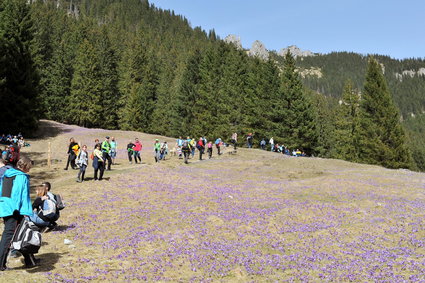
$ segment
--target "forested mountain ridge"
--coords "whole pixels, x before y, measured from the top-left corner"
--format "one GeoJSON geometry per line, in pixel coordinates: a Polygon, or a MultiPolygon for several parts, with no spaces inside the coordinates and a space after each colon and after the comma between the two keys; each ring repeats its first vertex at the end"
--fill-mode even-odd
{"type": "MultiPolygon", "coordinates": [[[[213,30],[206,32],[198,27],[192,28],[184,17],[156,8],[147,1],[129,0],[74,0],[70,1],[50,0],[42,1],[0,0],[0,16],[5,20],[0,23],[0,49],[11,56],[0,58],[11,66],[23,64],[11,51],[18,50],[29,59],[24,62],[29,65],[25,80],[30,91],[27,95],[31,100],[29,111],[16,118],[19,123],[7,116],[3,117],[4,125],[30,132],[25,121],[41,117],[88,127],[134,130],[170,136],[189,135],[193,137],[206,136],[210,139],[221,137],[227,141],[232,132],[238,132],[243,142],[246,134],[253,133],[256,141],[273,136],[276,143],[281,143],[290,148],[302,148],[307,154],[346,159],[352,161],[379,164],[391,168],[425,168],[416,156],[425,156],[418,151],[414,154],[416,165],[411,162],[411,154],[407,151],[402,161],[393,151],[392,144],[404,152],[405,136],[394,117],[398,115],[380,71],[373,67],[367,75],[366,66],[376,66],[374,59],[363,57],[359,64],[363,69],[363,73],[347,71],[347,77],[352,80],[354,90],[364,85],[365,76],[370,76],[370,95],[382,94],[384,104],[370,105],[370,101],[359,101],[354,109],[357,116],[340,110],[336,101],[338,87],[345,84],[344,77],[330,77],[343,71],[325,68],[322,63],[306,64],[314,57],[294,58],[289,54],[284,57],[273,55],[266,60],[250,56],[245,51],[219,39],[213,30]],[[391,156],[390,161],[370,160],[363,156],[345,156],[349,151],[342,140],[334,140],[351,128],[358,130],[361,124],[372,130],[375,121],[370,117],[370,109],[382,113],[396,130],[377,127],[379,131],[352,131],[353,141],[357,140],[375,153],[391,156]],[[311,77],[299,77],[297,70],[310,68],[317,65],[325,75],[322,81],[315,82],[311,77]],[[335,118],[351,120],[352,124],[336,123],[335,118]],[[330,85],[331,80],[339,81],[336,86],[330,85]],[[15,48],[18,43],[26,48],[15,48]],[[375,79],[381,87],[375,87],[375,79]],[[383,146],[371,149],[376,145],[383,146]]],[[[18,93],[8,82],[13,76],[12,69],[5,68],[0,75],[0,94],[3,100],[10,93],[18,93]]],[[[415,125],[412,132],[416,134],[421,125],[415,125]]],[[[380,64],[382,58],[375,56],[380,64]]],[[[356,92],[348,88],[348,93],[356,92]]],[[[406,69],[400,67],[399,73],[406,69]]]]}

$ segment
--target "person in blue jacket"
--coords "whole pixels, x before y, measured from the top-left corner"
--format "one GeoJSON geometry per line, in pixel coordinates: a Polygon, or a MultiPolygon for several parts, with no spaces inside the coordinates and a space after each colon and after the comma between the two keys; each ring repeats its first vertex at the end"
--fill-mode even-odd
{"type": "MultiPolygon", "coordinates": [[[[0,179],[0,217],[2,217],[4,222],[4,229],[0,243],[0,271],[6,270],[6,264],[12,238],[16,229],[25,216],[29,216],[32,215],[32,206],[30,198],[30,179],[28,174],[32,166],[32,161],[26,157],[21,157],[17,163],[16,168],[10,168],[5,171],[3,176],[0,179]]],[[[23,254],[25,262],[25,266],[28,268],[36,266],[36,262],[33,254],[23,254]]]]}

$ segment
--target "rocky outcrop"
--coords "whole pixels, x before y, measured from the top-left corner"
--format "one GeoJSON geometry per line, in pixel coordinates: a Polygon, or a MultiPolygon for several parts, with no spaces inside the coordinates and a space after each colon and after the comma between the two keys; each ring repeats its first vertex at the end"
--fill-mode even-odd
{"type": "Polygon", "coordinates": [[[263,43],[257,40],[252,44],[252,45],[251,49],[248,52],[249,55],[255,57],[257,57],[263,60],[268,60],[269,56],[269,52],[268,51],[263,43]]]}
{"type": "Polygon", "coordinates": [[[395,77],[400,81],[404,80],[403,79],[403,77],[408,77],[413,78],[415,76],[425,76],[425,68],[421,68],[417,71],[413,70],[405,70],[401,72],[403,73],[395,73],[395,77]]]}
{"type": "Polygon", "coordinates": [[[289,47],[281,49],[278,55],[283,56],[289,51],[295,58],[298,57],[302,57],[313,56],[317,55],[312,52],[307,50],[304,51],[294,45],[289,46],[289,47]]]}
{"type": "Polygon", "coordinates": [[[317,67],[312,67],[308,69],[297,69],[298,74],[299,73],[302,78],[316,76],[314,77],[321,78],[323,76],[321,68],[317,67]]]}
{"type": "Polygon", "coordinates": [[[227,43],[233,44],[238,50],[242,50],[243,48],[242,46],[240,37],[236,35],[229,35],[223,40],[227,43]]]}

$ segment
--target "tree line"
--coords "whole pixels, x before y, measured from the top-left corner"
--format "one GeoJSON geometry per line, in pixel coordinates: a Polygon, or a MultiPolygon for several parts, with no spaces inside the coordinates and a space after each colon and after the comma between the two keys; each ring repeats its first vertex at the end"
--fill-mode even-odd
{"type": "Polygon", "coordinates": [[[360,97],[348,97],[353,90],[348,84],[344,92],[345,101],[339,105],[324,95],[306,88],[297,71],[297,60],[288,54],[278,60],[263,61],[247,55],[245,51],[219,39],[213,30],[206,32],[198,27],[192,28],[186,19],[171,12],[156,8],[147,1],[130,0],[126,1],[87,0],[75,1],[32,1],[31,5],[24,0],[0,0],[0,42],[1,56],[0,83],[0,93],[2,102],[13,94],[20,98],[16,104],[10,104],[11,114],[2,113],[2,123],[25,132],[34,128],[38,117],[89,127],[112,129],[134,130],[170,136],[186,135],[228,139],[232,131],[242,134],[253,133],[258,139],[274,137],[275,141],[291,148],[301,148],[308,154],[382,165],[391,168],[413,168],[411,154],[405,145],[406,137],[398,119],[399,113],[394,104],[383,74],[376,60],[369,58],[365,81],[360,97]],[[15,114],[23,104],[26,110],[15,114]]]}

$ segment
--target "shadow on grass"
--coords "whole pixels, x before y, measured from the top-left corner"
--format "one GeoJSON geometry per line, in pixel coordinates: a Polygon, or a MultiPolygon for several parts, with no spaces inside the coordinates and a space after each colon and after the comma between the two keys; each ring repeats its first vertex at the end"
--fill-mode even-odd
{"type": "Polygon", "coordinates": [[[55,267],[54,265],[58,262],[61,257],[68,254],[68,252],[63,252],[65,253],[47,253],[38,255],[36,258],[40,260],[39,264],[35,267],[30,269],[25,270],[29,273],[49,272],[50,271],[56,268],[55,267]]]}
{"type": "Polygon", "coordinates": [[[72,225],[58,225],[53,231],[49,231],[49,233],[54,232],[64,232],[68,230],[68,229],[72,229],[76,227],[74,224],[70,224],[72,225]]]}
{"type": "Polygon", "coordinates": [[[37,131],[32,138],[36,140],[41,139],[43,139],[55,137],[61,134],[70,132],[73,130],[69,129],[65,129],[61,124],[51,121],[45,120],[40,120],[39,122],[39,126],[37,130],[37,131]]]}

